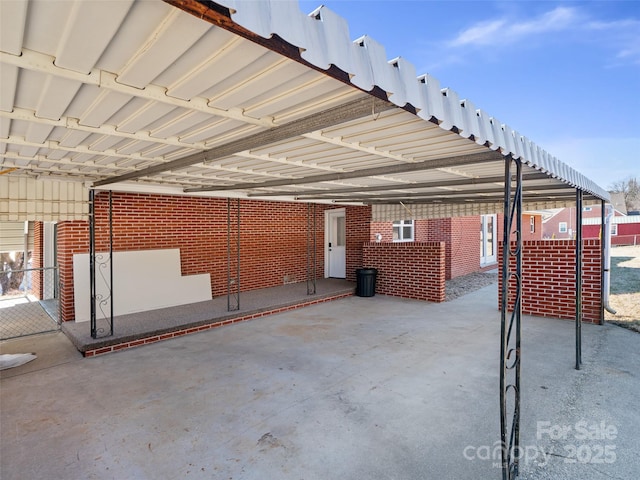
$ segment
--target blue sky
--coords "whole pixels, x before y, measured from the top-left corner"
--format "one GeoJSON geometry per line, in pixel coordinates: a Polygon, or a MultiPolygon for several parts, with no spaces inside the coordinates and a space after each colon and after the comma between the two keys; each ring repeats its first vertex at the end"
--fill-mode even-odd
{"type": "MultiPolygon", "coordinates": [[[[640,0],[614,1],[465,1],[423,0],[401,1],[324,0],[325,6],[347,19],[352,40],[366,34],[383,45],[389,59],[401,56],[415,65],[418,74],[429,73],[438,79],[443,87],[449,87],[487,113],[514,128],[549,152],[607,189],[613,182],[634,177],[640,179],[640,0]]],[[[305,14],[311,12],[321,2],[301,0],[300,7],[305,14]]]]}

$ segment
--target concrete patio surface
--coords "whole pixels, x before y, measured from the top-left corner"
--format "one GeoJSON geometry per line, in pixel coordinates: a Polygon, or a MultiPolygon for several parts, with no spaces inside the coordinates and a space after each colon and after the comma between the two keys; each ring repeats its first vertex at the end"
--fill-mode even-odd
{"type": "MultiPolygon", "coordinates": [[[[496,308],[496,284],[446,303],[434,304],[380,296],[368,298],[352,297],[93,358],[42,356],[1,379],[1,442],[0,475],[2,479],[287,479],[500,479],[499,458],[492,455],[499,437],[498,367],[499,347],[499,314],[496,308]]],[[[522,412],[522,446],[527,448],[521,462],[521,479],[636,479],[640,474],[640,418],[636,411],[640,385],[637,376],[640,365],[640,335],[614,326],[583,325],[583,370],[574,370],[574,323],[526,316],[523,323],[522,412]]],[[[38,353],[38,342],[46,336],[35,336],[19,347],[38,353]]],[[[16,346],[5,341],[3,351],[16,346]]]]}

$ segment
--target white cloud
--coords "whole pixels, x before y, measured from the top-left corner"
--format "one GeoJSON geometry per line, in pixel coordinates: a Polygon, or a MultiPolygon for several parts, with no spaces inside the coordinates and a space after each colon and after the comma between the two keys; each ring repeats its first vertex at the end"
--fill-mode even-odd
{"type": "Polygon", "coordinates": [[[454,40],[450,42],[450,46],[461,46],[473,44],[478,45],[485,45],[490,43],[495,39],[495,35],[499,34],[505,23],[504,19],[488,22],[482,22],[463,31],[454,40]]]}
{"type": "Polygon", "coordinates": [[[512,43],[534,36],[553,31],[562,31],[573,27],[577,24],[580,16],[575,8],[558,7],[531,20],[521,21],[511,21],[503,19],[481,22],[463,31],[449,43],[452,47],[467,46],[479,46],[495,44],[498,39],[501,45],[512,43]]]}
{"type": "Polygon", "coordinates": [[[640,20],[632,18],[623,18],[609,21],[595,20],[586,9],[560,6],[529,19],[500,18],[483,21],[475,24],[464,30],[446,44],[450,52],[461,51],[459,47],[469,48],[490,46],[494,48],[505,48],[517,43],[521,44],[535,40],[550,40],[550,33],[567,34],[575,34],[569,38],[565,36],[562,40],[596,45],[611,50],[611,56],[608,61],[608,66],[633,65],[640,65],[640,20]]]}

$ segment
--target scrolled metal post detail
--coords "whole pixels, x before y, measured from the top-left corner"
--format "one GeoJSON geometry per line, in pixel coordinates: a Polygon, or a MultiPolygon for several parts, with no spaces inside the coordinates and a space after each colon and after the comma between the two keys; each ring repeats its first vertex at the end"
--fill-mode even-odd
{"type": "Polygon", "coordinates": [[[502,464],[502,480],[511,480],[518,477],[520,445],[520,404],[521,328],[522,254],[522,165],[520,160],[506,157],[505,162],[504,201],[504,226],[502,248],[501,342],[500,361],[500,409],[502,464]],[[509,296],[509,284],[515,282],[515,294],[512,300],[509,296]],[[515,247],[510,246],[512,230],[516,238],[515,247]]]}
{"type": "Polygon", "coordinates": [[[95,338],[113,335],[114,329],[113,279],[113,212],[112,191],[108,192],[108,227],[109,251],[107,256],[96,252],[96,223],[95,190],[90,190],[89,211],[89,257],[90,279],[90,323],[91,337],[95,338]],[[101,318],[108,320],[108,328],[97,327],[98,309],[101,314],[101,318]],[[98,292],[97,279],[101,279],[103,287],[106,293],[98,292]]]}

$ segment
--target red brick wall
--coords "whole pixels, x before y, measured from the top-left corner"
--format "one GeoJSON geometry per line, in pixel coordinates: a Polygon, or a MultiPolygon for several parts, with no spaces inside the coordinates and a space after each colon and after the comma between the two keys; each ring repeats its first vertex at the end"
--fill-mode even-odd
{"type": "Polygon", "coordinates": [[[345,218],[347,237],[346,238],[346,279],[350,281],[356,281],[356,276],[355,269],[363,267],[363,252],[362,245],[370,240],[371,206],[352,206],[346,208],[346,218],[345,218]]]}
{"type": "MultiPolygon", "coordinates": [[[[207,273],[211,276],[212,296],[227,295],[227,199],[214,198],[118,193],[113,192],[113,251],[180,248],[181,253],[181,267],[183,275],[207,273]]],[[[240,248],[241,264],[240,283],[242,291],[304,281],[307,274],[307,204],[295,203],[240,200],[240,248]]],[[[59,239],[58,244],[61,279],[64,283],[61,294],[62,317],[65,321],[74,319],[73,302],[73,253],[88,253],[89,236],[87,222],[62,222],[59,227],[59,239]]],[[[369,240],[370,207],[346,207],[347,248],[346,253],[347,279],[355,282],[355,269],[362,266],[362,244],[369,240]]],[[[109,242],[108,217],[108,193],[96,193],[96,251],[107,251],[109,242]]],[[[324,210],[333,207],[316,204],[316,273],[318,277],[324,277],[324,210]]],[[[232,233],[232,279],[237,271],[235,263],[236,255],[237,201],[233,200],[231,209],[232,233]]]]}
{"type": "Polygon", "coordinates": [[[481,223],[479,215],[469,217],[457,217],[452,219],[451,230],[451,278],[469,274],[478,271],[480,266],[480,227],[481,223]]]}
{"type": "Polygon", "coordinates": [[[380,233],[382,236],[381,242],[393,242],[393,222],[370,222],[370,242],[376,242],[376,234],[380,233]]]}
{"type": "MultiPolygon", "coordinates": [[[[416,242],[445,242],[445,256],[446,280],[482,270],[495,268],[495,264],[481,269],[480,264],[480,216],[468,216],[466,217],[459,217],[419,220],[415,220],[414,237],[416,242]]],[[[375,241],[375,233],[382,233],[382,242],[392,242],[392,222],[372,222],[371,227],[370,241],[375,241]]],[[[501,239],[502,225],[502,215],[497,215],[498,227],[498,239],[501,239]]]]}
{"type": "Polygon", "coordinates": [[[39,299],[43,299],[43,274],[41,270],[37,270],[43,268],[44,257],[43,253],[44,249],[44,233],[43,222],[35,221],[33,228],[33,249],[31,253],[31,266],[34,270],[32,273],[32,282],[31,293],[39,299]]]}
{"type": "MultiPolygon", "coordinates": [[[[576,242],[571,240],[523,241],[522,282],[522,310],[524,314],[565,319],[575,318],[575,266],[576,242]]],[[[582,277],[583,287],[582,291],[583,321],[598,323],[600,319],[601,295],[600,296],[601,269],[600,240],[583,240],[583,272],[582,277]]],[[[509,287],[510,304],[515,294],[515,285],[511,283],[509,287]]],[[[502,256],[502,246],[499,249],[500,265],[502,256]]],[[[500,284],[498,306],[501,301],[501,286],[500,284]]],[[[515,268],[515,259],[511,258],[512,268],[515,268]]]]}
{"type": "Polygon", "coordinates": [[[407,298],[437,302],[445,301],[445,246],[443,242],[402,242],[400,243],[366,243],[363,247],[363,265],[368,268],[374,268],[378,269],[376,289],[377,293],[407,298]]]}
{"type": "Polygon", "coordinates": [[[60,308],[61,321],[69,321],[75,318],[74,300],[73,275],[73,255],[77,253],[87,253],[89,234],[88,222],[82,221],[67,221],[58,223],[58,236],[57,251],[59,270],[60,294],[59,300],[60,308]]]}

